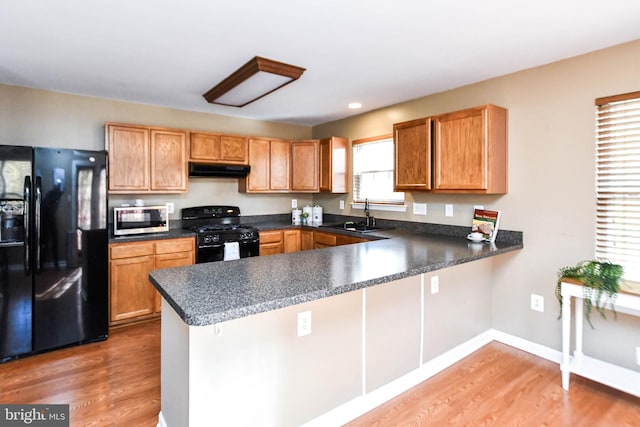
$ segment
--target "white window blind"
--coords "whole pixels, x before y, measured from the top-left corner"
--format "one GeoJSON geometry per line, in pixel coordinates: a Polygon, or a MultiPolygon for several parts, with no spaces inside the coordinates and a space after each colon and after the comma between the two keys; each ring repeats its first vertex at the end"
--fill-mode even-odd
{"type": "Polygon", "coordinates": [[[363,203],[366,198],[371,202],[400,204],[404,204],[404,192],[393,192],[394,174],[394,149],[392,136],[388,135],[381,137],[353,141],[353,175],[354,201],[363,203]]]}
{"type": "Polygon", "coordinates": [[[596,189],[597,195],[596,258],[609,261],[623,265],[626,279],[640,282],[640,92],[616,96],[596,100],[597,110],[597,176],[596,189]]]}

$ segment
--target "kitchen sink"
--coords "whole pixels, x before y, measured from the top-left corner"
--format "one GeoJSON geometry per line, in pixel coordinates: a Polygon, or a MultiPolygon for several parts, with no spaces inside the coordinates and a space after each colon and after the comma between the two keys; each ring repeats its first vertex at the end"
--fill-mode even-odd
{"type": "Polygon", "coordinates": [[[358,222],[349,221],[343,223],[331,224],[320,226],[326,228],[330,228],[343,230],[364,233],[378,231],[393,229],[390,227],[366,226],[364,221],[358,222]]]}

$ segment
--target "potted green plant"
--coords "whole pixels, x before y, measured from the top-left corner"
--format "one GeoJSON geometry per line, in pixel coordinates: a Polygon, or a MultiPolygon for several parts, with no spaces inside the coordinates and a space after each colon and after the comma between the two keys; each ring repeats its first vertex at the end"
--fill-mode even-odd
{"type": "Polygon", "coordinates": [[[604,310],[608,304],[616,317],[614,304],[616,296],[620,288],[620,283],[623,273],[623,266],[606,261],[588,260],[579,262],[576,266],[564,267],[558,270],[558,279],[555,292],[560,305],[562,305],[561,282],[565,279],[572,279],[583,286],[583,290],[585,310],[584,311],[585,317],[593,329],[590,317],[593,307],[601,314],[604,319],[606,317],[604,310]]]}
{"type": "Polygon", "coordinates": [[[303,212],[301,215],[301,223],[302,225],[306,225],[308,224],[308,220],[309,214],[307,212],[303,212]]]}

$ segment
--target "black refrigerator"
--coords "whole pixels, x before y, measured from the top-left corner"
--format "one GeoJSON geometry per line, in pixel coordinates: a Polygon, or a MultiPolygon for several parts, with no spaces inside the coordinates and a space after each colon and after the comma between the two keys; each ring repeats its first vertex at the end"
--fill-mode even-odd
{"type": "Polygon", "coordinates": [[[61,347],[106,339],[108,330],[108,260],[106,155],[104,151],[89,151],[0,145],[0,362],[61,347]]]}

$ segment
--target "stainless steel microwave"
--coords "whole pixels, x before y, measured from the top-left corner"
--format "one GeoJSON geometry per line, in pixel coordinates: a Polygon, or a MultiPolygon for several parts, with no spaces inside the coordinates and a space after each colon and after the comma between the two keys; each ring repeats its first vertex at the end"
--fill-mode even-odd
{"type": "Polygon", "coordinates": [[[156,206],[117,207],[114,207],[113,232],[114,236],[120,236],[150,233],[165,232],[169,231],[169,224],[168,207],[164,205],[156,206]]]}

